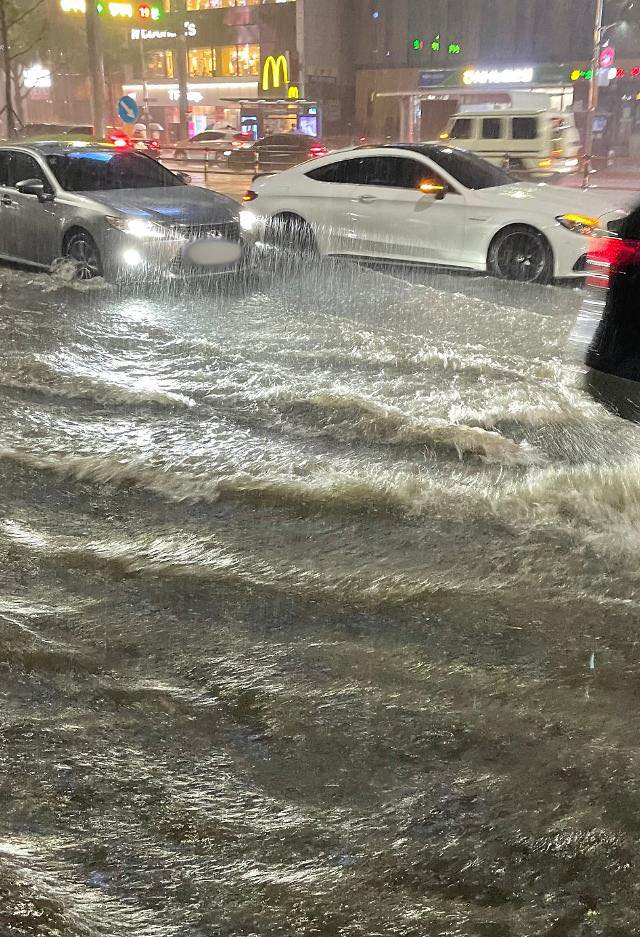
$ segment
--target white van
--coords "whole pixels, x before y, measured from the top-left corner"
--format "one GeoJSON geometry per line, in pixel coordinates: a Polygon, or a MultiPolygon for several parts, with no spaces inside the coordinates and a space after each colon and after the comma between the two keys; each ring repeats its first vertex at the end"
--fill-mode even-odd
{"type": "Polygon", "coordinates": [[[461,108],[450,119],[445,132],[439,137],[471,151],[495,164],[516,170],[521,169],[541,174],[577,171],[579,167],[580,139],[572,112],[551,111],[545,107],[544,96],[535,94],[535,98],[542,97],[542,108],[535,109],[535,101],[527,108],[495,104],[469,105],[461,108]]]}

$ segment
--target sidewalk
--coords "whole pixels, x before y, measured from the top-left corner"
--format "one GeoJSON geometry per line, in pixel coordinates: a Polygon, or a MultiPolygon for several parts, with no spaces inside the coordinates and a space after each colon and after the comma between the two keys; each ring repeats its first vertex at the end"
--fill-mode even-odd
{"type": "MultiPolygon", "coordinates": [[[[634,160],[620,159],[611,167],[593,172],[590,178],[590,188],[612,189],[620,191],[640,192],[640,164],[634,160]]],[[[576,188],[581,188],[583,179],[581,172],[561,177],[555,184],[563,187],[576,188]]]]}

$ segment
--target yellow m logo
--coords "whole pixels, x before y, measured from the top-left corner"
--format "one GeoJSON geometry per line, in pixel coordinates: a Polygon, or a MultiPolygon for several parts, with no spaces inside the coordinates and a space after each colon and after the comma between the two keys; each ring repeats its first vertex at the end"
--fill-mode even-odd
{"type": "Polygon", "coordinates": [[[263,91],[278,88],[283,84],[288,86],[289,82],[289,72],[288,61],[284,54],[279,54],[276,59],[272,54],[266,58],[263,64],[261,86],[263,91]]]}

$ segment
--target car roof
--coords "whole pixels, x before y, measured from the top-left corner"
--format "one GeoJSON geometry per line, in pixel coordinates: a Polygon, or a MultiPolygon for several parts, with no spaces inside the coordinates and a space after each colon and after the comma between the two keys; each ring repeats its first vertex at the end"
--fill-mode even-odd
{"type": "Polygon", "coordinates": [[[110,152],[119,151],[119,148],[111,144],[97,142],[77,141],[37,140],[39,141],[18,141],[14,143],[9,141],[0,143],[0,151],[8,149],[14,149],[27,150],[42,156],[63,155],[71,151],[85,150],[110,152]]]}

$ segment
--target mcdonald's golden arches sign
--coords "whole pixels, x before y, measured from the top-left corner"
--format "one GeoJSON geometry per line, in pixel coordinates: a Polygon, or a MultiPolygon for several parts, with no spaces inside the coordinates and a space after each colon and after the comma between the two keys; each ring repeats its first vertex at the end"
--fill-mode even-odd
{"type": "Polygon", "coordinates": [[[292,64],[289,52],[264,55],[261,63],[259,92],[262,97],[283,98],[295,98],[297,89],[294,83],[296,76],[292,74],[292,64]],[[290,88],[294,90],[290,96],[289,92],[290,88]]]}

